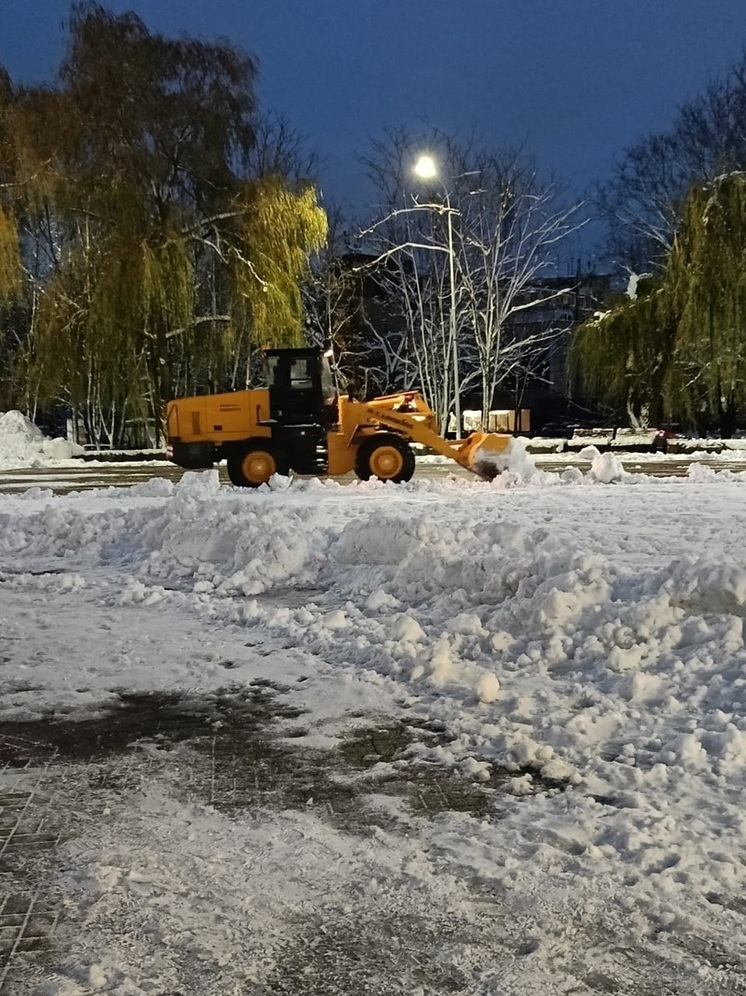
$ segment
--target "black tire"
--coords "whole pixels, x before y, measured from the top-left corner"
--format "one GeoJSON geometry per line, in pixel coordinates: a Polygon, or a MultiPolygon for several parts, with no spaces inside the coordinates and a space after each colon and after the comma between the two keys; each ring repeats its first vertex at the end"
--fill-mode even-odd
{"type": "Polygon", "coordinates": [[[371,436],[363,441],[358,449],[355,460],[355,474],[362,480],[367,480],[373,477],[398,483],[409,481],[412,477],[415,469],[415,457],[408,443],[399,436],[392,433],[381,432],[371,436]]]}
{"type": "Polygon", "coordinates": [[[286,455],[269,441],[255,439],[236,448],[229,455],[227,461],[228,476],[233,485],[241,487],[258,487],[268,482],[274,474],[288,475],[289,471],[289,462],[286,455]]]}

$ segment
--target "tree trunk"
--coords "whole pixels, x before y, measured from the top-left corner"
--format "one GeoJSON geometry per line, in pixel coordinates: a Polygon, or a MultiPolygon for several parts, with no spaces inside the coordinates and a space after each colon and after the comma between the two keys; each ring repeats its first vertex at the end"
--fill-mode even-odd
{"type": "Polygon", "coordinates": [[[737,408],[732,394],[731,393],[724,404],[720,400],[719,409],[719,419],[720,437],[723,439],[731,439],[737,428],[737,408]]]}

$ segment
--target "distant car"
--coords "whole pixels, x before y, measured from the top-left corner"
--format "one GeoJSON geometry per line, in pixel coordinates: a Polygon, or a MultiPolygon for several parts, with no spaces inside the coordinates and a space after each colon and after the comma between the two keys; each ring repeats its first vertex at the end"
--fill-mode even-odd
{"type": "Polygon", "coordinates": [[[669,430],[652,428],[648,429],[618,428],[614,430],[609,448],[623,450],[630,452],[641,452],[666,453],[668,448],[668,440],[675,435],[669,430]]]}

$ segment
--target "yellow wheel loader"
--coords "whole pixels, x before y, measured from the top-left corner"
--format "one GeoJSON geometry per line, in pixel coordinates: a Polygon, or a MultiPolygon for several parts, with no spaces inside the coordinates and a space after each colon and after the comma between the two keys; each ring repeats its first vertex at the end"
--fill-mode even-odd
{"type": "Polygon", "coordinates": [[[319,348],[265,350],[269,387],[179,399],[167,403],[167,450],[170,461],[187,469],[204,469],[225,458],[230,480],[235,486],[256,487],[268,482],[274,474],[343,475],[353,471],[362,481],[374,477],[383,481],[404,482],[412,479],[416,460],[409,443],[416,442],[487,479],[496,475],[496,464],[490,459],[508,448],[512,436],[474,432],[465,440],[447,441],[438,432],[436,416],[419,392],[407,391],[363,402],[337,392],[328,359],[319,348]]]}

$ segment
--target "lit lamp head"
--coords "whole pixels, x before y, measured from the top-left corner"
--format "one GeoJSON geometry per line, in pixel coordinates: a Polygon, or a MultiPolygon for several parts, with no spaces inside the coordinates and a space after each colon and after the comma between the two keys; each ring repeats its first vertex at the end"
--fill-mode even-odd
{"type": "Polygon", "coordinates": [[[427,155],[421,155],[414,166],[414,171],[416,175],[424,179],[431,179],[437,176],[437,167],[435,162],[431,156],[427,155]]]}

